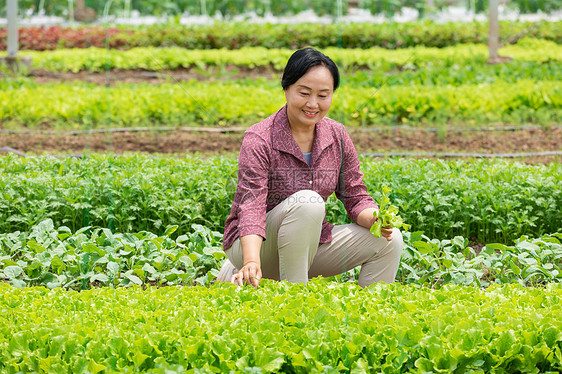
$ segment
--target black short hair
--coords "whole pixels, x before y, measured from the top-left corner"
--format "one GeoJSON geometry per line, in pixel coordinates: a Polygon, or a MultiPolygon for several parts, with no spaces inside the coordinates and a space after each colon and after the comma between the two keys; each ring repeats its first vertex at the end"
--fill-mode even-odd
{"type": "Polygon", "coordinates": [[[333,90],[335,91],[339,85],[339,72],[337,66],[330,58],[319,51],[309,47],[298,50],[291,55],[284,70],[281,82],[283,89],[286,89],[306,74],[309,69],[315,66],[323,65],[329,70],[332,75],[334,83],[333,90]]]}

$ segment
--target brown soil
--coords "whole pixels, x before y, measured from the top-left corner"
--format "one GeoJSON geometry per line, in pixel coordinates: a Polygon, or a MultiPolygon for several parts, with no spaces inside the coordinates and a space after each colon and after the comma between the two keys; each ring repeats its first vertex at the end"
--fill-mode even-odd
{"type": "Polygon", "coordinates": [[[48,153],[52,154],[63,153],[79,154],[85,151],[96,152],[108,152],[117,153],[130,152],[167,153],[190,153],[199,152],[207,154],[223,154],[234,153],[240,148],[242,133],[229,134],[209,133],[169,132],[125,132],[119,133],[75,135],[16,134],[0,134],[0,147],[10,147],[25,153],[48,153]]]}
{"type": "Polygon", "coordinates": [[[205,71],[196,68],[184,69],[168,70],[164,72],[151,72],[138,69],[134,70],[112,70],[106,73],[94,73],[86,71],[81,71],[77,73],[68,72],[64,73],[60,72],[56,73],[39,69],[31,71],[29,75],[38,83],[56,83],[80,81],[102,85],[131,84],[147,83],[151,84],[174,83],[183,81],[196,80],[207,81],[231,79],[233,80],[250,78],[255,79],[261,77],[278,80],[281,78],[281,73],[274,70],[268,67],[256,67],[251,69],[243,67],[229,66],[223,67],[206,67],[205,71]]]}
{"type": "MultiPolygon", "coordinates": [[[[243,136],[242,132],[218,133],[175,131],[166,132],[125,132],[72,135],[28,134],[0,134],[0,147],[10,147],[25,153],[78,154],[85,152],[110,152],[119,153],[135,151],[154,153],[192,153],[197,152],[209,155],[237,155],[243,136]]],[[[487,131],[450,131],[446,133],[428,132],[421,130],[391,130],[383,132],[370,132],[357,129],[348,129],[359,153],[390,153],[394,152],[439,153],[525,153],[557,150],[562,152],[562,129],[555,128],[548,130],[487,131]]],[[[542,156],[523,159],[523,161],[548,163],[554,161],[561,162],[562,156],[542,156]]]]}

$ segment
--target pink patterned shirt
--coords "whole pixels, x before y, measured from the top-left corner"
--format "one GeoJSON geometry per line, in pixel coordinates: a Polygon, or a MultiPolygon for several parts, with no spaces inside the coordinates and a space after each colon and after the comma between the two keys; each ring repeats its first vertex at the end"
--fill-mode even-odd
{"type": "MultiPolygon", "coordinates": [[[[377,208],[377,205],[368,193],[363,181],[363,175],[359,168],[359,162],[355,148],[343,125],[326,117],[316,124],[315,133],[312,150],[312,161],[310,167],[292,136],[285,106],[276,113],[247,129],[241,147],[239,157],[238,184],[230,214],[226,220],[223,243],[224,250],[230,248],[236,239],[242,236],[253,234],[259,235],[266,239],[266,213],[294,193],[303,190],[315,190],[325,201],[333,192],[343,202],[348,215],[355,223],[360,212],[368,208],[377,208]]],[[[320,243],[332,241],[331,231],[334,225],[323,220],[320,243]]]]}

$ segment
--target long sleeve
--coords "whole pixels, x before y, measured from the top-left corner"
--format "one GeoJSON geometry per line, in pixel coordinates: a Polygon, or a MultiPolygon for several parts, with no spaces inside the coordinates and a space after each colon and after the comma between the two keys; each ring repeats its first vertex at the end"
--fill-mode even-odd
{"type": "Polygon", "coordinates": [[[239,159],[238,182],[234,202],[237,206],[237,214],[239,221],[238,227],[239,237],[252,234],[256,234],[266,238],[265,230],[266,224],[266,200],[268,192],[268,183],[269,157],[266,143],[258,136],[250,132],[245,135],[240,152],[239,159]]]}
{"type": "Polygon", "coordinates": [[[366,186],[363,181],[363,174],[360,170],[360,165],[357,153],[352,141],[347,132],[343,129],[341,143],[343,147],[342,153],[343,157],[343,161],[341,165],[342,170],[339,175],[337,187],[335,192],[338,199],[342,201],[348,215],[353,222],[357,223],[357,218],[360,212],[368,208],[379,208],[374,200],[369,194],[366,186]]]}

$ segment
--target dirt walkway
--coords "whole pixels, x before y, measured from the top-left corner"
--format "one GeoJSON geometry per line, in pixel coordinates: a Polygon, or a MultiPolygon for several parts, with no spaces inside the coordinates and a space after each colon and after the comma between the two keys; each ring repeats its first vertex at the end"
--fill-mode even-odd
{"type": "MultiPolygon", "coordinates": [[[[126,132],[120,133],[68,135],[24,134],[0,134],[0,147],[10,147],[25,153],[72,154],[80,154],[85,151],[94,152],[110,152],[119,153],[135,151],[154,153],[202,153],[208,155],[237,155],[242,139],[242,133],[211,133],[176,131],[168,132],[126,132]]],[[[548,130],[487,131],[450,131],[446,133],[402,130],[391,130],[383,132],[366,132],[355,129],[348,129],[359,153],[419,152],[432,153],[449,153],[458,152],[491,154],[496,153],[523,153],[547,151],[562,151],[562,129],[555,128],[548,130]]],[[[557,160],[556,156],[541,156],[525,160],[532,162],[548,162],[557,160]]]]}

